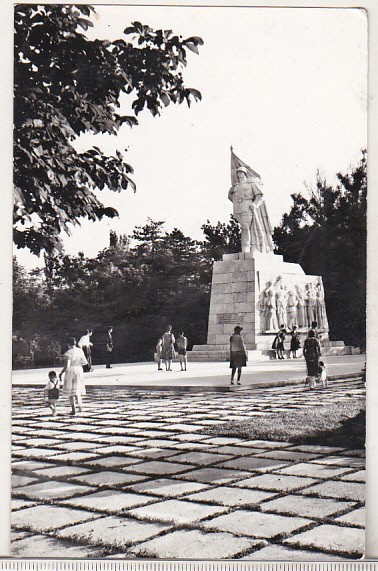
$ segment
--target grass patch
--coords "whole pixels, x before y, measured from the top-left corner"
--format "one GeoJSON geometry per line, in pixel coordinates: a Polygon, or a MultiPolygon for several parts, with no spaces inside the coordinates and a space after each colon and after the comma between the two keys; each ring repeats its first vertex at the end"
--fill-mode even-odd
{"type": "Polygon", "coordinates": [[[235,421],[207,428],[206,433],[213,436],[236,437],[250,440],[257,439],[272,441],[282,441],[300,445],[319,445],[350,448],[364,448],[366,431],[366,404],[363,398],[341,402],[336,402],[330,405],[311,407],[301,410],[274,413],[263,416],[253,417],[245,421],[235,421]]]}

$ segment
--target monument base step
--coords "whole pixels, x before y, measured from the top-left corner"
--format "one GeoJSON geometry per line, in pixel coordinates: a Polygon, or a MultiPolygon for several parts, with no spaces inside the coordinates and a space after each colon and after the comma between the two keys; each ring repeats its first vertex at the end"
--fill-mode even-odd
{"type": "MultiPolygon", "coordinates": [[[[229,361],[229,349],[224,346],[219,347],[208,345],[201,346],[194,346],[192,351],[188,351],[188,361],[195,362],[225,362],[229,361]]],[[[338,344],[321,345],[322,357],[333,356],[351,355],[360,354],[360,347],[345,346],[343,342],[333,342],[338,344]]],[[[277,358],[276,351],[270,348],[264,349],[247,350],[249,362],[265,360],[269,359],[273,360],[277,358]]],[[[284,349],[284,355],[287,360],[291,357],[291,353],[289,349],[284,349]]],[[[302,349],[297,350],[297,357],[303,357],[302,349]]]]}

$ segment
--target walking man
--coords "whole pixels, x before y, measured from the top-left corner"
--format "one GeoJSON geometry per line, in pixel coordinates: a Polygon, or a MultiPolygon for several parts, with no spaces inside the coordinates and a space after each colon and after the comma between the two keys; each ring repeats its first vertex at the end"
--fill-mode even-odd
{"type": "Polygon", "coordinates": [[[113,327],[109,326],[107,330],[106,339],[106,368],[112,368],[111,362],[112,364],[113,348],[113,340],[112,335],[113,327]]]}
{"type": "Polygon", "coordinates": [[[94,370],[92,366],[91,347],[92,349],[93,345],[90,339],[92,335],[93,331],[92,329],[87,329],[85,334],[81,337],[78,343],[78,347],[80,347],[83,351],[87,360],[87,365],[83,365],[83,372],[91,372],[94,370]]]}

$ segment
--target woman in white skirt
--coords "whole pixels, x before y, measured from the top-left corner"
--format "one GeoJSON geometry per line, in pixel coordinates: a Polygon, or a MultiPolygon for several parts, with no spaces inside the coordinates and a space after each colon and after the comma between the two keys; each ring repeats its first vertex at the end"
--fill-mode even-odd
{"type": "Polygon", "coordinates": [[[83,366],[88,364],[86,358],[82,349],[76,346],[76,341],[73,337],[68,339],[68,350],[64,355],[64,367],[59,375],[60,381],[64,373],[63,392],[69,397],[72,409],[71,411],[71,415],[76,415],[76,405],[79,412],[82,410],[82,402],[81,397],[86,394],[83,370],[83,366]]]}

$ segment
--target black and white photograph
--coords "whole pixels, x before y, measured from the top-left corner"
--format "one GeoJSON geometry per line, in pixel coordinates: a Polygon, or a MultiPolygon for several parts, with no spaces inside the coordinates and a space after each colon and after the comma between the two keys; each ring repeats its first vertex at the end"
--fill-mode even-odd
{"type": "Polygon", "coordinates": [[[365,556],[366,434],[366,327],[368,104],[368,13],[364,8],[22,3],[14,5],[12,416],[11,556],[15,558],[165,560],[220,560],[314,562],[354,562],[365,556]]]}

